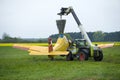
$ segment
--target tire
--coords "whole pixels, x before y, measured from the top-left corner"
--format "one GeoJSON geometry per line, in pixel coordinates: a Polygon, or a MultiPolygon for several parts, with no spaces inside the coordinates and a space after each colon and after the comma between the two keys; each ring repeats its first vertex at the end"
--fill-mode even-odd
{"type": "Polygon", "coordinates": [[[72,61],[73,60],[73,56],[71,52],[69,52],[69,53],[66,57],[67,62],[68,61],[72,61]]]}
{"type": "Polygon", "coordinates": [[[89,56],[87,52],[84,50],[80,51],[79,50],[78,56],[78,60],[83,61],[88,60],[89,56]]]}
{"type": "Polygon", "coordinates": [[[103,58],[103,54],[101,50],[97,50],[99,51],[95,51],[94,54],[94,60],[97,61],[102,61],[103,58]]]}
{"type": "Polygon", "coordinates": [[[50,60],[54,60],[54,56],[48,55],[48,58],[50,58],[50,60]]]}

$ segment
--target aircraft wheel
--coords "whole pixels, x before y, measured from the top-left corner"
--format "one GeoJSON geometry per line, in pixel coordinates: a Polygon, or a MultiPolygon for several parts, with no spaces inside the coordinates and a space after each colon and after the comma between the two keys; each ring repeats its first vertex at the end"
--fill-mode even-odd
{"type": "Polygon", "coordinates": [[[54,60],[54,56],[49,55],[47,56],[51,59],[49,60],[54,60]]]}
{"type": "Polygon", "coordinates": [[[73,56],[71,52],[69,52],[69,53],[66,57],[67,62],[68,61],[72,61],[73,60],[73,56]]]}

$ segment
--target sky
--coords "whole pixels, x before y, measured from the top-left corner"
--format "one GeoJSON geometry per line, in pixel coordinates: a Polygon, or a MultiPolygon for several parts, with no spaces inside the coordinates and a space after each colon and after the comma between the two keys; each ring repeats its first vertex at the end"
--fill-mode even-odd
{"type": "MultiPolygon", "coordinates": [[[[0,0],[0,38],[2,38],[2,35],[5,33],[9,34],[11,37],[30,38],[46,38],[50,36],[51,34],[55,34],[58,33],[57,27],[56,24],[56,20],[60,19],[60,17],[56,14],[60,12],[61,7],[67,7],[72,6],[78,17],[83,25],[83,26],[87,32],[99,31],[108,32],[120,31],[120,0],[0,0]]],[[[77,32],[81,31],[79,30],[75,21],[72,15],[71,14],[67,16],[65,16],[62,18],[67,20],[65,30],[65,32],[77,32]]]]}

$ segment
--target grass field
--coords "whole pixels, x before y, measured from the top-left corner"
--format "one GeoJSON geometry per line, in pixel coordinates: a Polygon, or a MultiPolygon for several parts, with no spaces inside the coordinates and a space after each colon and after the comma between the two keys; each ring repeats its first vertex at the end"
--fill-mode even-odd
{"type": "Polygon", "coordinates": [[[76,60],[72,61],[67,61],[66,62],[65,57],[56,56],[54,61],[50,61],[47,56],[29,56],[28,52],[26,51],[21,50],[13,48],[10,46],[1,46],[0,49],[0,80],[120,80],[120,46],[118,46],[110,48],[103,49],[104,54],[104,58],[102,62],[96,62],[92,59],[90,59],[87,61],[85,61],[81,62],[76,60]]]}

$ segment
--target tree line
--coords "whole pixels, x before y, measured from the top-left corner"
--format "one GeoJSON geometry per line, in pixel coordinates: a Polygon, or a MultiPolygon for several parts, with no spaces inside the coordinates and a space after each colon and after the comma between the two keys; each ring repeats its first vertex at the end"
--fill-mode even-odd
{"type": "Polygon", "coordinates": [[[44,43],[48,41],[47,38],[23,38],[15,37],[11,37],[9,34],[5,33],[4,33],[2,37],[2,39],[0,39],[0,43],[44,43]]]}
{"type": "MultiPolygon", "coordinates": [[[[97,31],[95,32],[87,32],[87,33],[89,37],[92,42],[107,42],[107,41],[111,42],[116,41],[120,41],[120,31],[112,32],[107,33],[109,32],[107,32],[97,31]]],[[[81,32],[69,32],[71,33],[66,33],[66,34],[68,38],[73,40],[76,39],[81,39],[82,37],[81,32]]],[[[58,34],[54,34],[50,36],[55,42],[58,36],[58,34]]]]}
{"type": "MultiPolygon", "coordinates": [[[[92,42],[107,42],[107,41],[111,42],[116,41],[116,42],[120,41],[120,31],[112,32],[107,33],[109,32],[107,32],[98,31],[94,32],[87,32],[87,33],[89,37],[92,42]]],[[[15,37],[11,37],[9,34],[5,33],[4,32],[2,39],[0,39],[0,42],[3,43],[32,43],[30,42],[35,43],[43,43],[48,42],[48,38],[26,38],[26,39],[15,37]]],[[[68,33],[65,33],[66,37],[71,40],[77,39],[81,39],[82,37],[81,32],[72,32],[68,33]]],[[[52,41],[55,42],[56,42],[59,35],[60,34],[53,34],[48,37],[52,38],[52,41]]]]}

